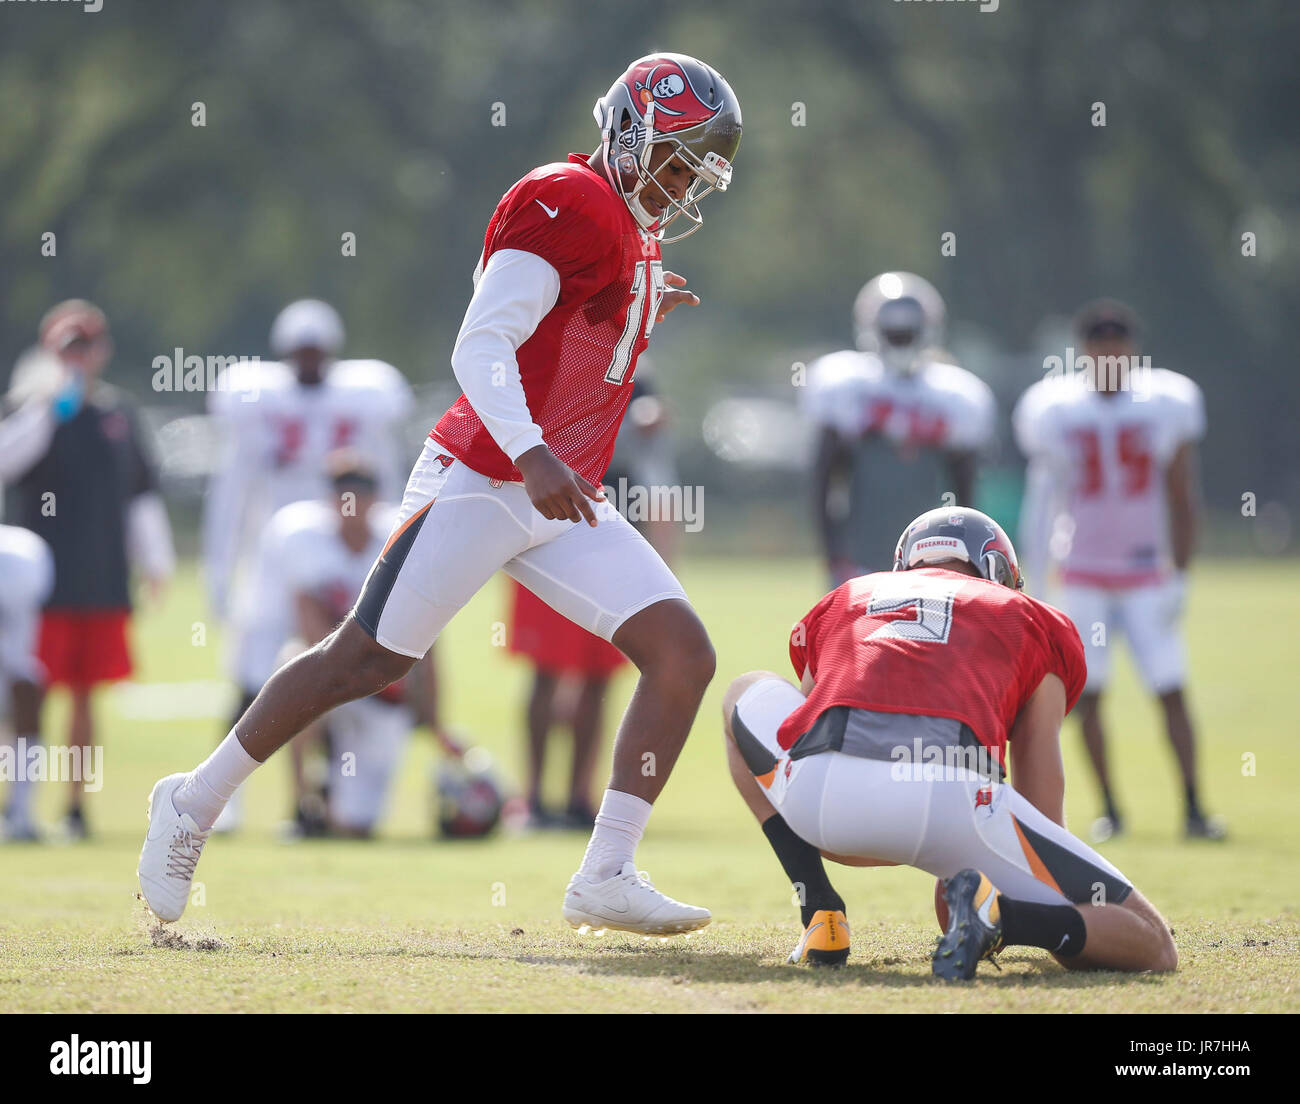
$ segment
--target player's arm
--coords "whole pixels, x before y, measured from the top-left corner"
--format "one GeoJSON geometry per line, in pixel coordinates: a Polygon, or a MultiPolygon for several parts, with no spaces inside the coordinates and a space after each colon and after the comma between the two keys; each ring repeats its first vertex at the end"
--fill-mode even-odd
{"type": "Polygon", "coordinates": [[[559,460],[542,439],[542,432],[529,411],[517,360],[517,351],[559,299],[560,276],[557,270],[539,255],[515,249],[500,249],[493,253],[479,279],[453,349],[451,365],[467,399],[499,447],[521,472],[531,501],[545,518],[597,523],[588,500],[603,501],[603,493],[559,460]]]}
{"type": "Polygon", "coordinates": [[[1013,433],[1018,447],[1027,460],[1016,545],[1027,584],[1038,594],[1044,593],[1052,564],[1051,537],[1059,510],[1063,482],[1051,449],[1056,433],[1047,422],[1051,409],[1044,399],[1042,382],[1027,390],[1017,403],[1012,416],[1013,433]]]}
{"type": "Polygon", "coordinates": [[[1166,472],[1166,483],[1169,506],[1172,557],[1176,568],[1181,572],[1188,568],[1195,546],[1197,534],[1199,493],[1195,443],[1186,440],[1178,448],[1166,472]]]}
{"type": "Polygon", "coordinates": [[[823,426],[820,430],[815,453],[812,474],[815,520],[827,562],[833,564],[842,557],[836,541],[835,493],[836,487],[846,485],[852,476],[852,453],[848,443],[838,431],[830,426],[823,426]]]}
{"type": "Polygon", "coordinates": [[[141,436],[140,424],[134,414],[129,414],[132,460],[134,468],[132,494],[126,510],[126,543],[130,562],[147,580],[153,599],[159,601],[165,587],[175,573],[176,557],[171,526],[161,493],[157,467],[141,436]]]}
{"type": "Polygon", "coordinates": [[[232,411],[240,408],[232,404],[243,400],[243,393],[233,397],[219,389],[213,399],[221,404],[231,403],[232,413],[213,408],[212,415],[222,438],[222,461],[210,476],[202,519],[201,548],[205,579],[210,605],[219,618],[226,615],[230,587],[237,562],[246,513],[256,478],[261,474],[260,465],[261,452],[248,416],[236,417],[232,411]]]}
{"type": "Polygon", "coordinates": [[[47,453],[53,438],[57,420],[52,407],[44,402],[31,401],[0,417],[0,483],[13,484],[29,472],[47,453]]]}
{"type": "Polygon", "coordinates": [[[1059,732],[1066,713],[1066,686],[1057,674],[1047,673],[1016,716],[1009,738],[1012,780],[1016,790],[1038,810],[1058,825],[1064,827],[1064,770],[1060,747],[1059,732]]]}

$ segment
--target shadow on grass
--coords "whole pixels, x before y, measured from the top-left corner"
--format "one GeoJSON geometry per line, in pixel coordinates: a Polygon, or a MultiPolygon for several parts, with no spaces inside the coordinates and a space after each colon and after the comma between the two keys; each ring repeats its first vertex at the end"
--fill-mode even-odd
{"type": "MultiPolygon", "coordinates": [[[[873,957],[834,968],[795,966],[756,952],[719,951],[704,953],[677,951],[658,953],[659,947],[614,946],[588,954],[496,954],[459,951],[444,956],[464,960],[514,961],[532,965],[544,965],[590,975],[713,984],[750,984],[759,982],[821,987],[871,986],[892,988],[941,987],[946,984],[931,977],[928,956],[873,957]]],[[[1136,975],[1113,971],[1068,972],[1049,959],[1025,955],[1004,955],[999,958],[1000,969],[982,962],[976,980],[982,985],[1002,989],[1087,989],[1110,986],[1122,981],[1126,984],[1160,984],[1158,975],[1136,975]]]]}

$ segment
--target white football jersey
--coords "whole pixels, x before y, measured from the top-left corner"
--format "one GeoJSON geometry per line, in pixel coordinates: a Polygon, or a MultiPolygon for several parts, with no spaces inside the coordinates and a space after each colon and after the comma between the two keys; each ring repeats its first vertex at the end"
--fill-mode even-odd
{"type": "Polygon", "coordinates": [[[278,510],[264,530],[245,588],[235,612],[232,657],[235,677],[243,690],[256,692],[276,669],[276,660],[285,643],[297,633],[296,595],[307,592],[322,600],[341,621],[359,595],[370,568],[381,553],[398,514],[394,505],[375,503],[367,517],[371,534],[369,544],[355,555],[341,540],[338,507],[326,500],[295,502],[278,510]]]}
{"type": "Polygon", "coordinates": [[[806,414],[818,425],[832,428],[849,439],[878,433],[904,451],[910,448],[936,448],[946,451],[977,451],[987,446],[995,432],[996,404],[989,386],[972,373],[956,365],[927,360],[916,373],[908,376],[888,371],[876,355],[848,350],[825,355],[810,365],[808,383],[802,398],[806,414]]]}
{"type": "Polygon", "coordinates": [[[224,449],[222,463],[211,482],[205,510],[203,538],[205,569],[215,596],[229,590],[243,549],[251,550],[271,514],[291,502],[323,498],[328,492],[324,460],[334,449],[353,448],[377,468],[380,498],[399,500],[413,457],[405,439],[404,424],[415,404],[408,382],[395,367],[378,360],[341,360],[328,365],[320,385],[302,386],[289,366],[275,361],[254,365],[244,362],[222,372],[217,390],[210,395],[209,410],[219,423],[224,449]]]}
{"type": "Polygon", "coordinates": [[[1166,472],[1178,449],[1186,442],[1199,440],[1205,432],[1205,409],[1200,388],[1184,375],[1156,368],[1145,375],[1146,385],[1105,395],[1094,391],[1084,373],[1046,379],[1032,385],[1019,400],[1012,418],[1017,444],[1040,473],[1049,473],[1054,503],[1043,523],[1054,533],[1052,556],[1061,562],[1064,582],[1110,586],[1131,586],[1158,581],[1170,569],[1170,543],[1166,472]]]}
{"type": "Polygon", "coordinates": [[[915,374],[906,376],[889,371],[875,354],[845,351],[824,356],[812,364],[803,397],[804,412],[821,430],[832,430],[849,456],[849,479],[837,489],[828,555],[850,561],[863,570],[889,570],[899,533],[918,514],[943,504],[945,492],[953,491],[953,454],[983,451],[992,441],[996,419],[996,402],[987,384],[968,371],[952,364],[926,360],[915,374]]]}

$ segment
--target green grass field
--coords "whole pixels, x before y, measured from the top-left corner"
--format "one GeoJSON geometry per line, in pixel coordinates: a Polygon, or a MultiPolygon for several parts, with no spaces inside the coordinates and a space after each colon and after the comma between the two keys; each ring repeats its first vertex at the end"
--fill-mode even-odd
{"type": "MultiPolygon", "coordinates": [[[[711,907],[715,923],[689,939],[662,941],[615,934],[580,936],[560,920],[559,900],[586,842],[581,835],[543,835],[454,844],[430,842],[430,741],[413,742],[383,837],[375,843],[277,843],[273,828],[287,813],[287,762],[273,762],[253,778],[244,832],[211,841],[198,870],[204,901],[176,925],[152,931],[133,879],[148,792],[157,776],[193,766],[220,735],[203,684],[220,678],[220,643],[192,643],[204,606],[192,573],[182,576],[162,610],[143,613],[137,625],[138,679],[179,685],[144,695],[108,690],[100,702],[106,783],[86,806],[97,837],[89,844],[0,847],[0,1011],[188,1012],[227,1011],[933,1011],[1220,1012],[1300,1010],[1300,837],[1295,814],[1300,758],[1293,701],[1300,597],[1293,565],[1219,561],[1196,570],[1191,599],[1192,704],[1200,724],[1203,786],[1208,807],[1230,820],[1230,843],[1182,843],[1174,769],[1155,712],[1123,662],[1108,704],[1114,762],[1131,833],[1104,851],[1170,919],[1183,961],[1174,976],[1067,975],[1044,952],[1012,950],[965,988],[932,983],[928,957],[935,933],[928,875],[902,870],[833,870],[854,926],[850,966],[831,974],[783,965],[798,923],[781,870],[728,782],[720,745],[719,696],[731,675],[759,666],[785,671],[784,634],[822,592],[812,561],[698,560],[681,573],[719,651],[719,673],[637,858],[670,894],[711,907]]],[[[505,617],[506,593],[498,578],[458,617],[440,643],[446,718],[495,752],[505,773],[517,779],[521,760],[520,714],[528,673],[492,645],[493,623],[505,617]]],[[[1075,727],[1067,722],[1065,743],[1070,823],[1082,831],[1098,811],[1075,727]]],[[[40,795],[40,814],[48,824],[62,811],[62,786],[50,785],[40,795]]],[[[611,729],[633,685],[629,675],[615,683],[610,702],[611,729]]],[[[53,698],[46,728],[59,743],[66,703],[53,698]]]]}

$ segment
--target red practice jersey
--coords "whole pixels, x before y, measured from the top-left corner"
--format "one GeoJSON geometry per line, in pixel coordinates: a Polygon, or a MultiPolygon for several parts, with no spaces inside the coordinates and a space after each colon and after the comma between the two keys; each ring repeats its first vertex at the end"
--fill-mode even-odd
{"type": "MultiPolygon", "coordinates": [[[[629,397],[637,359],[647,344],[664,290],[660,243],[639,229],[624,201],[602,176],[588,167],[585,155],[571,154],[567,162],[542,166],[522,178],[500,201],[487,228],[481,264],[485,266],[496,251],[509,248],[535,254],[553,266],[561,277],[557,303],[517,351],[517,361],[529,411],[554,455],[597,486],[606,472],[629,397]]],[[[431,434],[471,469],[497,480],[520,481],[523,477],[493,439],[463,394],[441,419],[431,434]]]]}
{"type": "Polygon", "coordinates": [[[851,579],[826,596],[792,630],[790,656],[799,678],[810,667],[816,683],[805,704],[793,712],[779,728],[778,743],[787,750],[826,709],[837,706],[950,718],[965,723],[1003,765],[1007,735],[1019,711],[1047,673],[1057,674],[1065,684],[1068,711],[1085,686],[1086,670],[1083,647],[1074,624],[1059,610],[1007,587],[943,568],[918,568],[900,572],[879,572],[851,579]]]}

